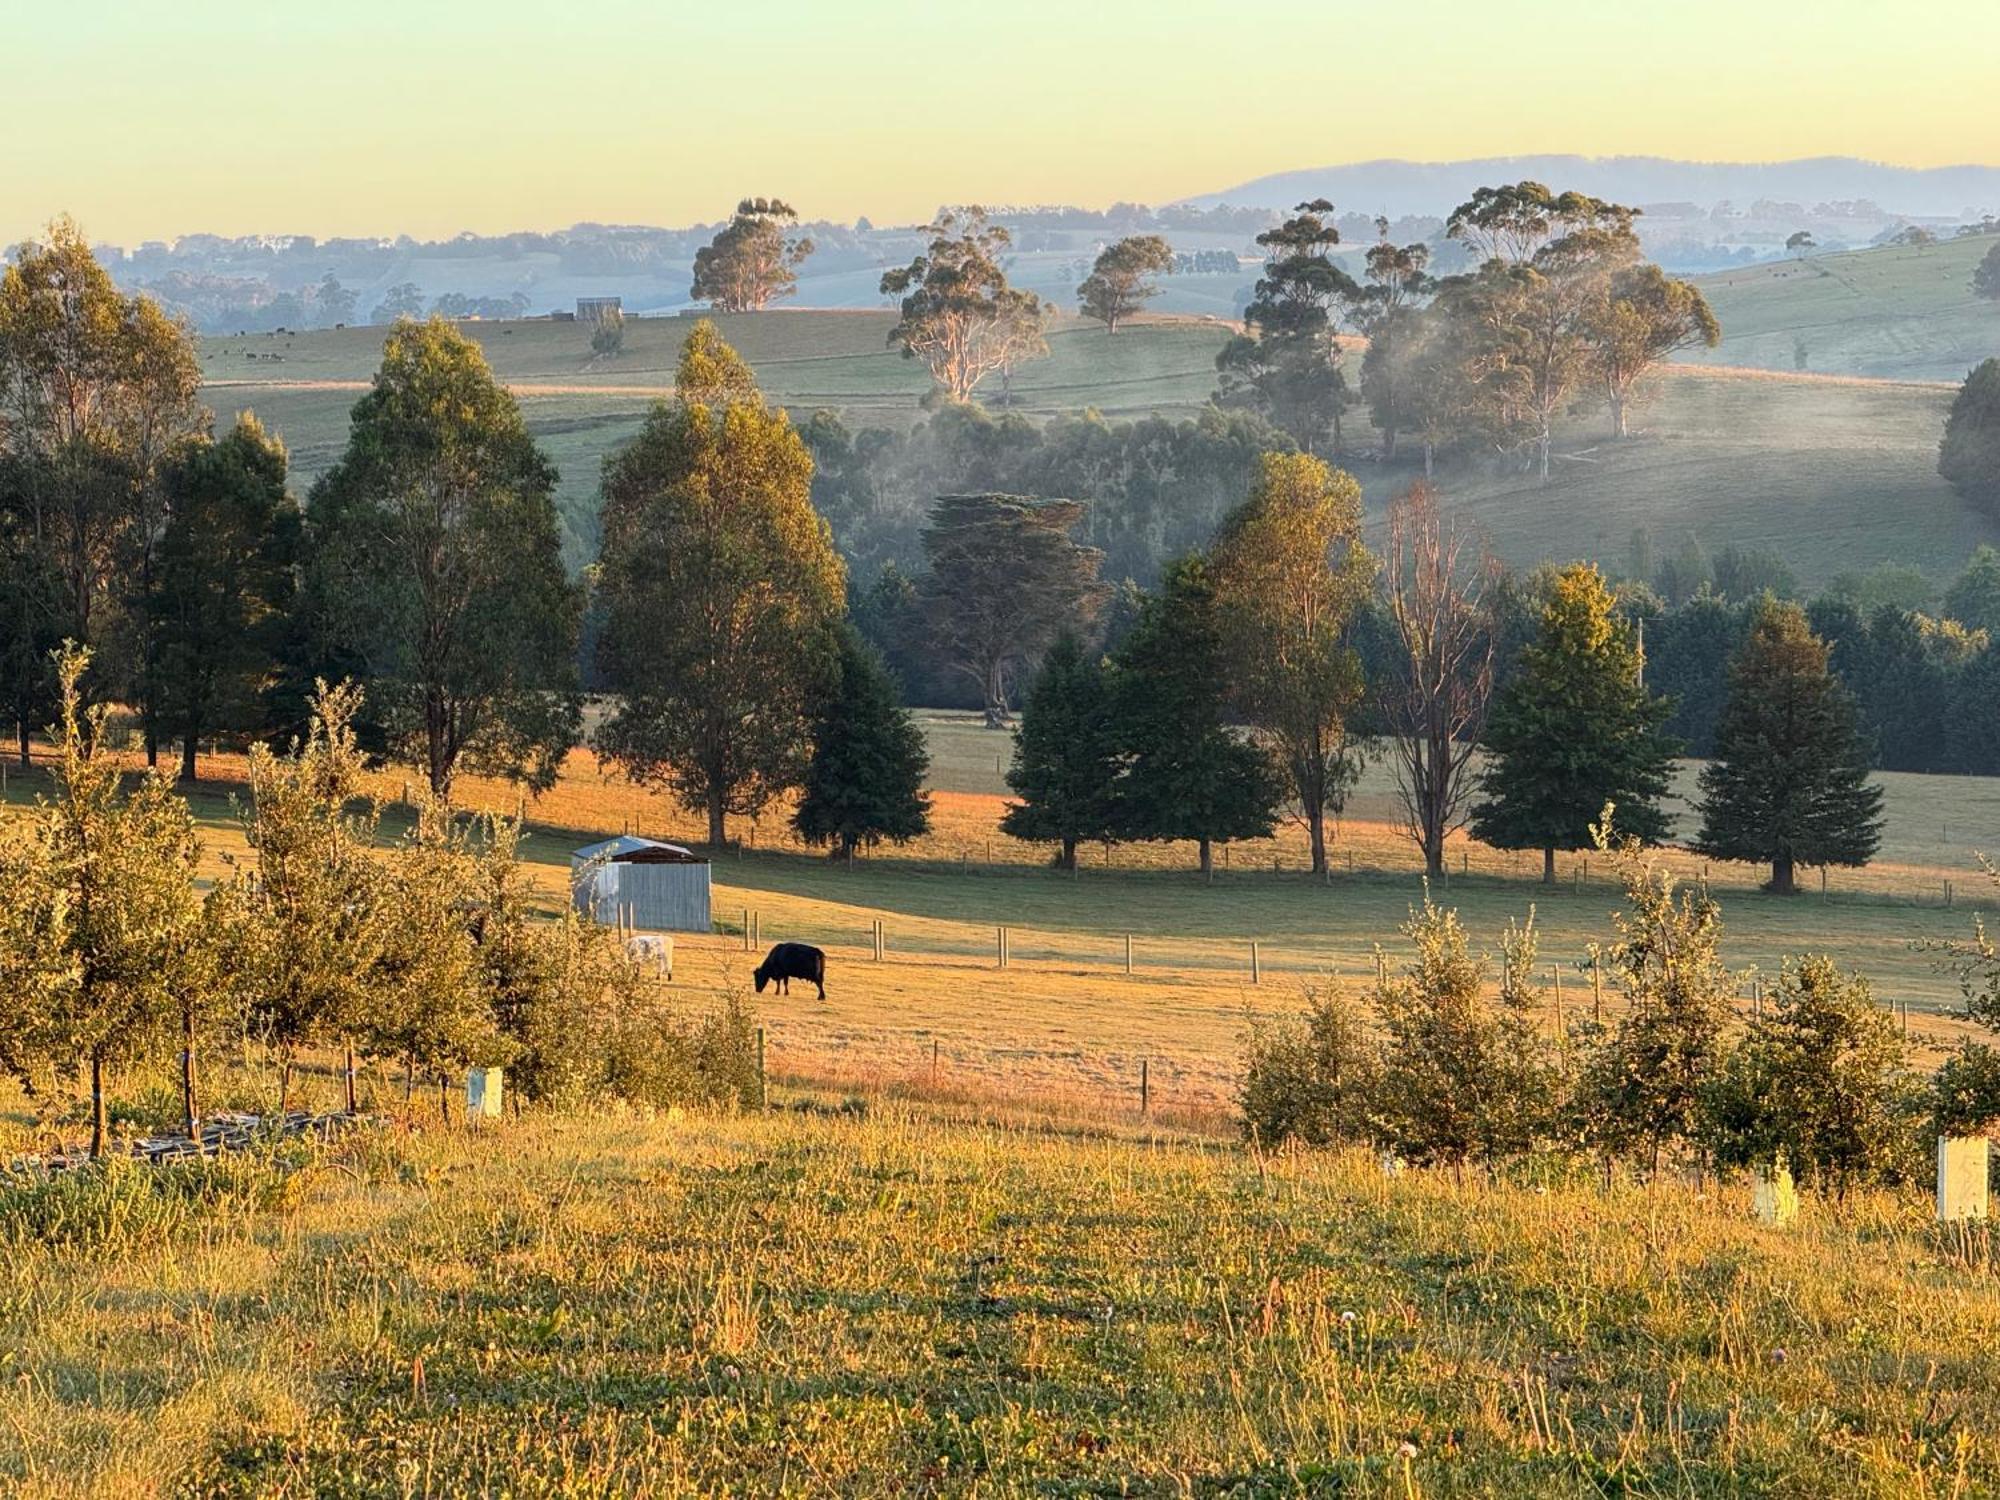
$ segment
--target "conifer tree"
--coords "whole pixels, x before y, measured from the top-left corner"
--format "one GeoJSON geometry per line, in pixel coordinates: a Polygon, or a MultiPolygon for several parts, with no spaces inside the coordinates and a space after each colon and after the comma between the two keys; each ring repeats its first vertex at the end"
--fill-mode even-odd
{"type": "Polygon", "coordinates": [[[1767,599],[1731,667],[1730,692],[1716,730],[1716,759],[1702,772],[1702,826],[1696,848],[1714,858],[1769,862],[1773,871],[1767,889],[1780,894],[1794,893],[1797,865],[1866,865],[1880,842],[1882,790],[1868,781],[1868,762],[1851,695],[1829,669],[1827,646],[1812,634],[1798,605],[1767,599]]]}
{"type": "Polygon", "coordinates": [[[1014,761],[1007,774],[1007,784],[1020,801],[1008,807],[1001,821],[1002,832],[1021,840],[1055,842],[1059,847],[1054,863],[1058,869],[1075,869],[1078,842],[1110,837],[1115,829],[1117,766],[1114,751],[1108,686],[1101,665],[1087,655],[1075,636],[1065,634],[1053,645],[1029,694],[1016,739],[1014,761]]]}
{"type": "Polygon", "coordinates": [[[1198,845],[1201,872],[1211,872],[1214,842],[1270,835],[1284,786],[1265,752],[1231,730],[1225,716],[1228,681],[1214,589],[1204,560],[1192,555],[1170,564],[1159,593],[1144,600],[1137,624],[1117,654],[1113,680],[1116,742],[1125,768],[1118,785],[1117,820],[1121,836],[1143,840],[1194,840],[1198,845]]]}
{"type": "Polygon", "coordinates": [[[1556,851],[1589,847],[1592,825],[1607,802],[1615,804],[1620,830],[1649,842],[1663,838],[1670,824],[1658,801],[1670,788],[1674,744],[1661,731],[1672,706],[1644,690],[1632,628],[1614,614],[1614,600],[1594,565],[1575,564],[1558,575],[1546,601],[1537,638],[1527,649],[1490,715],[1484,742],[1491,758],[1482,778],[1483,797],[1470,814],[1474,836],[1499,848],[1543,850],[1545,881],[1554,881],[1556,851]]]}
{"type": "Polygon", "coordinates": [[[833,858],[848,858],[858,846],[872,846],[883,839],[900,844],[928,830],[930,801],[922,786],[929,759],[921,730],[898,702],[894,684],[880,657],[850,625],[840,629],[836,681],[813,717],[811,754],[793,821],[802,838],[814,846],[830,844],[833,858]]]}

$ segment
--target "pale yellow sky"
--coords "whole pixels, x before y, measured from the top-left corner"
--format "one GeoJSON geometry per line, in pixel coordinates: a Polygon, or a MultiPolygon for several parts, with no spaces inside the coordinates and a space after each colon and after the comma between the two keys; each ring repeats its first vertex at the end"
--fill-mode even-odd
{"type": "Polygon", "coordinates": [[[1683,0],[1670,6],[1594,0],[1379,5],[1201,0],[1015,0],[999,6],[905,0],[772,0],[746,7],[661,0],[320,0],[82,0],[0,19],[0,236],[14,240],[61,210],[74,213],[94,237],[127,243],[197,231],[439,235],[562,226],[581,219],[672,224],[720,218],[743,193],[781,193],[809,217],[918,221],[940,202],[1161,202],[1286,169],[1389,156],[1428,160],[1536,152],[1637,153],[1732,161],[1846,154],[1921,166],[2000,160],[2000,2],[1972,0],[1893,5],[1842,0],[1683,0]]]}

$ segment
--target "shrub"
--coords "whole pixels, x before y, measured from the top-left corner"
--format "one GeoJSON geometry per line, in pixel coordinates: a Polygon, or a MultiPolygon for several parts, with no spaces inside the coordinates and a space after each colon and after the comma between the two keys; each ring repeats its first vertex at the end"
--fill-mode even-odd
{"type": "Polygon", "coordinates": [[[1303,1015],[1276,1021],[1252,1020],[1245,1075],[1238,1097],[1246,1138],[1272,1147],[1292,1140],[1314,1147],[1356,1144],[1373,1138],[1371,1108],[1380,1070],[1374,1049],[1351,1006],[1336,992],[1320,993],[1308,987],[1303,1015]]]}

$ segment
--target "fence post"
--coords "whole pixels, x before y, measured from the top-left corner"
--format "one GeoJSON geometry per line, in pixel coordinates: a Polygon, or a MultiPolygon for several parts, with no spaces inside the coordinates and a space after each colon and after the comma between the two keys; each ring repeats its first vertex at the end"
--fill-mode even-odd
{"type": "Polygon", "coordinates": [[[1554,1007],[1557,1036],[1560,1040],[1565,1034],[1560,965],[1552,964],[1551,969],[1554,991],[1554,1007]]]}
{"type": "Polygon", "coordinates": [[[760,1111],[767,1109],[768,1105],[766,1062],[766,1035],[764,1027],[759,1026],[756,1031],[758,1107],[760,1111]]]}
{"type": "Polygon", "coordinates": [[[1375,955],[1376,976],[1378,989],[1386,985],[1386,963],[1383,954],[1378,950],[1375,955]]]}
{"type": "Polygon", "coordinates": [[[930,1075],[930,1083],[934,1090],[936,1086],[939,1062],[939,1042],[934,1037],[931,1054],[930,1075]]]}
{"type": "Polygon", "coordinates": [[[1592,959],[1593,1021],[1601,1026],[1602,1020],[1601,956],[1593,950],[1592,959]]]}
{"type": "Polygon", "coordinates": [[[746,953],[752,950],[751,917],[750,909],[745,905],[742,914],[742,939],[743,949],[746,953]]]}
{"type": "Polygon", "coordinates": [[[1251,983],[1256,984],[1261,984],[1261,976],[1259,946],[1257,940],[1250,940],[1250,961],[1251,983]]]}
{"type": "Polygon", "coordinates": [[[1124,972],[1129,977],[1133,972],[1133,941],[1131,933],[1126,933],[1124,943],[1124,972]]]}
{"type": "Polygon", "coordinates": [[[1007,930],[1004,925],[996,928],[996,941],[997,967],[1004,970],[1007,966],[1008,956],[1007,930]]]}
{"type": "Polygon", "coordinates": [[[1141,1077],[1140,1081],[1141,1109],[1142,1116],[1150,1113],[1150,1102],[1149,1059],[1141,1058],[1141,1077]]]}

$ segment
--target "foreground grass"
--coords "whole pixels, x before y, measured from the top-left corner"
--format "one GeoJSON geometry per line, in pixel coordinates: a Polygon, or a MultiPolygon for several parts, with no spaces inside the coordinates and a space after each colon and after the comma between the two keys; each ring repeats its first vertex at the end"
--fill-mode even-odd
{"type": "Polygon", "coordinates": [[[446,1138],[373,1133],[264,1194],[241,1194],[93,1246],[49,1245],[15,1215],[0,1278],[0,1475],[16,1493],[1003,1494],[1964,1494],[2000,1479],[2000,1285],[1937,1241],[1918,1202],[1868,1201],[1781,1234],[1751,1227],[1737,1191],[1474,1188],[1335,1158],[1258,1159],[1208,1142],[1073,1134],[959,1121],[883,1105],[871,1115],[787,1113],[728,1121],[532,1121],[446,1138]]]}

